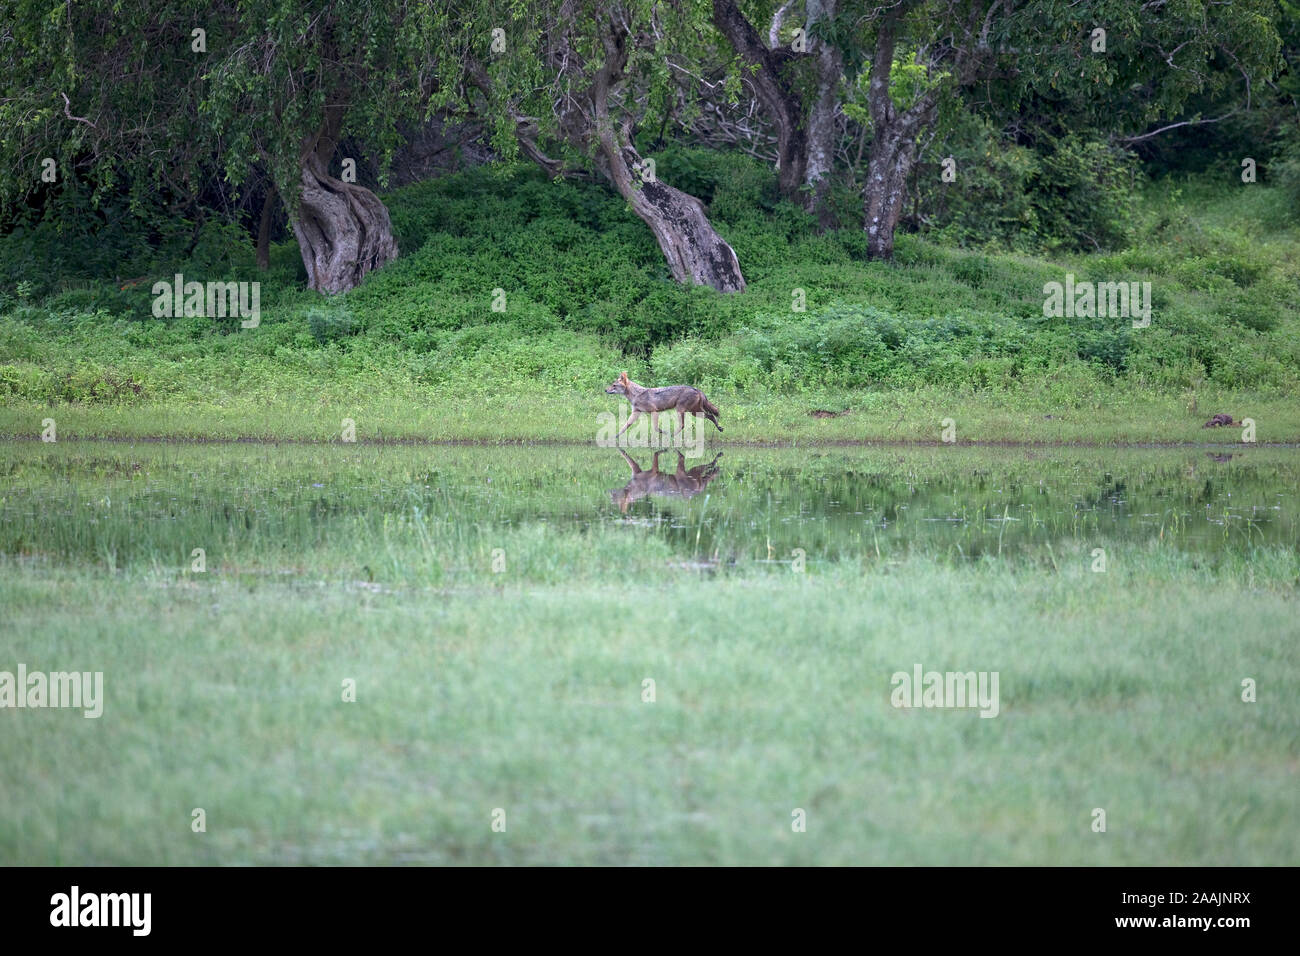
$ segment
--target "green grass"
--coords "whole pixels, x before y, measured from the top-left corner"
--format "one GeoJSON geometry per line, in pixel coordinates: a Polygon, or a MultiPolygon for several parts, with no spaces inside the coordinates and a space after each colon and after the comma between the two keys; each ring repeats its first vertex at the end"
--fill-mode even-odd
{"type": "Polygon", "coordinates": [[[1300,440],[1300,284],[1300,236],[1272,186],[1225,190],[1200,180],[1156,183],[1143,195],[1131,246],[1103,253],[1046,256],[947,247],[917,236],[900,235],[894,264],[864,261],[860,229],[818,234],[802,212],[763,200],[762,176],[712,160],[692,172],[741,258],[749,284],[744,294],[727,296],[671,283],[649,233],[616,199],[596,186],[547,183],[533,172],[476,170],[409,187],[387,197],[404,255],[351,292],[328,300],[301,289],[296,246],[278,246],[268,274],[253,269],[249,250],[223,234],[201,244],[192,261],[134,262],[116,279],[166,276],[262,281],[260,327],[204,318],[154,319],[148,281],[123,291],[103,276],[33,272],[32,234],[1,239],[15,248],[9,285],[0,289],[0,435],[31,435],[51,416],[71,435],[126,436],[328,438],[348,416],[365,437],[589,440],[597,412],[617,407],[601,390],[623,368],[643,384],[696,383],[723,407],[727,441],[935,440],[943,417],[956,420],[960,441],[1189,441],[1222,436],[1196,430],[1217,411],[1256,419],[1260,441],[1300,440]],[[1071,272],[1084,281],[1151,281],[1155,310],[1150,328],[1133,330],[1125,320],[1043,318],[1043,284],[1071,272]],[[810,420],[813,409],[853,412],[844,419],[810,420]],[[492,311],[493,289],[505,291],[505,311],[492,311]],[[807,312],[792,312],[796,288],[806,297],[807,312]]]}
{"type": "Polygon", "coordinates": [[[106,702],[97,720],[66,710],[0,710],[0,864],[538,863],[1288,865],[1299,863],[1294,794],[1300,743],[1300,554],[1296,547],[1296,469],[1290,451],[1255,449],[1216,463],[1202,450],[873,449],[727,452],[718,481],[692,500],[640,501],[623,517],[607,495],[629,472],[612,449],[69,443],[0,446],[0,671],[103,671],[106,702]],[[923,669],[999,672],[999,715],[891,707],[892,674],[923,669]],[[1243,679],[1258,682],[1258,702],[1240,700],[1243,679]],[[1107,833],[1089,829],[1096,807],[1107,811],[1107,833]],[[807,833],[791,832],[794,809],[808,813],[807,833]],[[193,809],[206,811],[207,832],[190,831],[193,809]],[[506,810],[506,832],[491,831],[493,809],[506,810]],[[807,549],[804,572],[790,563],[791,548],[807,549]],[[192,568],[192,548],[206,549],[206,570],[192,568]],[[356,702],[343,701],[344,680],[356,681],[356,702]],[[655,702],[642,702],[644,680],[654,680],[655,702]]]}
{"type": "Polygon", "coordinates": [[[1265,554],[1213,573],[1168,550],[1153,549],[1125,569],[1098,576],[1078,567],[1055,575],[1001,561],[956,568],[919,559],[868,569],[845,564],[823,573],[711,579],[680,570],[630,576],[623,567],[569,584],[433,591],[218,578],[202,583],[174,575],[6,566],[0,577],[6,656],[31,668],[104,670],[107,706],[97,721],[63,710],[8,712],[23,732],[0,735],[1,782],[0,860],[7,864],[460,863],[1296,865],[1294,786],[1300,732],[1295,555],[1265,554]],[[1001,716],[985,720],[968,711],[894,709],[888,702],[892,672],[925,669],[999,671],[1001,716]],[[1240,682],[1258,680],[1259,702],[1241,702],[1240,682]],[[193,808],[207,811],[207,833],[190,832],[193,808]],[[1107,810],[1107,833],[1089,830],[1095,807],[1107,810]],[[807,833],[790,831],[795,808],[808,812],[807,833]],[[506,810],[507,832],[491,831],[493,809],[506,810]],[[341,701],[343,679],[356,680],[356,703],[341,701]],[[655,680],[656,702],[642,703],[643,680],[655,680]]]}
{"type": "MultiPolygon", "coordinates": [[[[1254,421],[1257,444],[1300,442],[1300,405],[1293,398],[1265,393],[1212,390],[1179,396],[1113,386],[1084,394],[1046,384],[1014,392],[955,390],[938,387],[872,392],[827,392],[794,396],[768,392],[710,392],[721,411],[722,433],[705,421],[701,427],[710,446],[743,443],[804,445],[831,442],[941,442],[944,419],[953,419],[956,444],[995,442],[1111,444],[1146,443],[1242,444],[1242,429],[1201,427],[1218,410],[1254,421]],[[849,413],[835,418],[813,418],[814,409],[849,413]]],[[[620,428],[630,411],[627,403],[596,388],[584,393],[559,394],[520,381],[495,386],[488,380],[453,391],[375,383],[373,388],[324,386],[311,395],[276,399],[244,395],[121,404],[51,404],[13,400],[0,407],[0,438],[40,439],[47,419],[55,421],[55,439],[117,438],[232,439],[342,441],[344,419],[353,421],[357,441],[594,442],[601,431],[604,414],[617,415],[620,428]]]]}

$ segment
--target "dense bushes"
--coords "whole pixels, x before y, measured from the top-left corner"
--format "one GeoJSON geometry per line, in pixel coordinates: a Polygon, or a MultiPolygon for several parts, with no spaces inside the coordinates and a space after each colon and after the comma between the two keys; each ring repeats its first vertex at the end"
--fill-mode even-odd
{"type": "MultiPolygon", "coordinates": [[[[671,149],[657,154],[659,178],[684,185],[711,202],[711,218],[737,251],[750,286],[741,295],[673,283],[650,233],[611,192],[595,184],[549,182],[530,168],[478,169],[403,189],[387,197],[403,255],[350,293],[328,300],[302,290],[296,245],[275,246],[270,273],[253,270],[251,249],[215,227],[201,231],[191,259],[181,259],[179,245],[149,247],[153,259],[136,284],[78,280],[70,257],[54,257],[54,277],[36,268],[53,237],[40,228],[0,238],[4,273],[0,298],[0,394],[44,401],[132,402],[175,390],[201,395],[225,389],[315,390],[347,379],[367,389],[453,387],[463,392],[528,387],[595,390],[621,367],[655,383],[688,382],[714,387],[787,391],[926,386],[1013,388],[1025,383],[1070,381],[1077,387],[1124,381],[1171,390],[1206,382],[1235,387],[1295,388],[1300,382],[1296,234],[1267,215],[1281,191],[1261,184],[1233,193],[1195,181],[1148,184],[1134,200],[1131,244],[1117,251],[1055,260],[996,250],[968,251],[912,235],[899,235],[894,264],[866,262],[862,232],[855,228],[819,235],[809,216],[775,197],[771,173],[745,157],[671,149]],[[176,272],[262,281],[262,325],[247,331],[206,318],[154,319],[149,282],[176,272]],[[1135,330],[1123,319],[1045,318],[1043,285],[1070,272],[1083,281],[1151,281],[1155,310],[1151,328],[1135,330]]],[[[952,210],[956,225],[978,205],[952,210]]],[[[1090,203],[1086,190],[1061,202],[1090,203]]]]}
{"type": "Polygon", "coordinates": [[[931,149],[931,161],[919,168],[913,224],[925,223],[927,231],[942,242],[965,246],[1020,249],[1027,251],[1098,251],[1123,247],[1132,237],[1138,173],[1134,157],[1105,143],[1070,134],[1039,144],[1035,149],[1010,140],[979,117],[969,113],[954,120],[944,140],[931,149]],[[950,183],[943,182],[940,157],[954,160],[955,179],[950,183]]]}
{"type": "Polygon", "coordinates": [[[741,389],[759,384],[784,390],[812,387],[855,389],[933,385],[984,387],[1012,387],[1030,371],[1040,372],[1074,360],[1090,364],[1101,377],[1113,377],[1124,370],[1129,344],[1129,331],[1079,325],[1073,328],[1063,325],[1033,333],[1015,319],[991,316],[904,319],[867,306],[839,302],[792,322],[783,316],[761,316],[752,327],[742,327],[735,335],[713,343],[692,338],[655,351],[653,365],[667,379],[699,381],[741,389]]]}

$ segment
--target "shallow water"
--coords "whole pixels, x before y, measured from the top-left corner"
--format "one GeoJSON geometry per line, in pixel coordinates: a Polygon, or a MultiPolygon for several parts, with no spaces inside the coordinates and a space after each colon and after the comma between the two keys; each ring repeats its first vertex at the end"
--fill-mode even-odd
{"type": "Polygon", "coordinates": [[[14,443],[0,445],[0,553],[121,568],[145,561],[165,565],[185,560],[200,543],[216,555],[266,559],[279,555],[286,570],[310,571],[314,554],[332,550],[360,555],[381,537],[390,549],[404,543],[443,553],[474,547],[505,530],[535,527],[585,534],[640,528],[682,559],[789,562],[797,548],[819,562],[858,556],[881,558],[917,552],[959,561],[1036,549],[1156,540],[1176,549],[1207,553],[1300,543],[1300,456],[1292,449],[1235,448],[1135,449],[912,448],[710,449],[704,457],[678,462],[676,452],[663,452],[657,473],[647,449],[628,449],[639,475],[618,449],[576,446],[523,447],[224,444],[14,443]]]}

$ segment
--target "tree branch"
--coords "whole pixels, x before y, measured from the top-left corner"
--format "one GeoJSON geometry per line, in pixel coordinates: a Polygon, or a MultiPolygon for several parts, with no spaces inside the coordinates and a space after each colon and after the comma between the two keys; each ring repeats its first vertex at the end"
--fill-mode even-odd
{"type": "Polygon", "coordinates": [[[83,123],[93,128],[96,128],[95,123],[84,117],[73,116],[70,111],[70,100],[66,93],[60,93],[65,103],[65,115],[68,119],[83,123]]]}
{"type": "Polygon", "coordinates": [[[1206,119],[1195,118],[1171,124],[1144,134],[1126,137],[1120,137],[1116,141],[1123,144],[1131,144],[1144,141],[1167,131],[1184,126],[1206,125],[1223,121],[1239,112],[1239,109],[1234,109],[1216,118],[1206,119]]]}

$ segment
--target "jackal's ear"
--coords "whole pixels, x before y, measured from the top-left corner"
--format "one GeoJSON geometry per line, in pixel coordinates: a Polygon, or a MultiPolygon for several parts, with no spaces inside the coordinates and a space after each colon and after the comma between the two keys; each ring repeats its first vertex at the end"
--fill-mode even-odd
{"type": "Polygon", "coordinates": [[[626,371],[622,371],[619,376],[619,380],[623,382],[627,382],[629,380],[626,371]]]}

